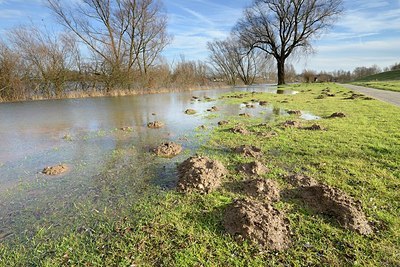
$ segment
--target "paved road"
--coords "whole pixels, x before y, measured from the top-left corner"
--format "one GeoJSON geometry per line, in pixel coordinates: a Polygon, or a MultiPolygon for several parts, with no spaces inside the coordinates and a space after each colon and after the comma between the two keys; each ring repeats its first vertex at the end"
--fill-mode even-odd
{"type": "Polygon", "coordinates": [[[339,84],[351,90],[356,91],[376,99],[395,105],[400,107],[400,92],[388,91],[376,89],[368,88],[365,87],[348,84],[339,84]]]}

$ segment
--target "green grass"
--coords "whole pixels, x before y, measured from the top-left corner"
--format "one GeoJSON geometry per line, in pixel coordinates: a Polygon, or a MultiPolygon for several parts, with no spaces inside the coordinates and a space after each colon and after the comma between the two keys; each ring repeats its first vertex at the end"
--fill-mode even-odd
{"type": "Polygon", "coordinates": [[[383,90],[394,91],[400,92],[400,80],[398,81],[377,81],[359,82],[355,82],[351,83],[353,84],[366,87],[379,89],[383,90]]]}
{"type": "MultiPolygon", "coordinates": [[[[266,126],[260,126],[261,118],[230,117],[231,124],[213,130],[207,144],[200,149],[199,153],[222,161],[231,172],[222,188],[209,195],[183,195],[172,191],[166,192],[155,189],[141,198],[138,204],[130,207],[125,215],[109,217],[99,213],[88,213],[86,231],[68,230],[61,237],[52,238],[51,228],[38,229],[35,235],[24,243],[9,245],[0,245],[0,266],[400,266],[400,260],[400,181],[400,119],[398,108],[375,100],[345,100],[350,94],[346,89],[334,84],[314,84],[285,87],[303,92],[296,95],[249,94],[244,98],[222,100],[233,103],[239,103],[253,99],[266,100],[278,108],[303,110],[325,118],[336,111],[343,111],[348,117],[340,119],[321,119],[318,123],[326,127],[328,131],[309,131],[298,129],[282,129],[279,124],[288,119],[298,119],[294,116],[278,116],[266,126]],[[294,172],[309,175],[322,182],[341,189],[361,202],[368,219],[374,226],[375,233],[368,237],[343,229],[331,218],[315,214],[294,199],[284,199],[274,205],[285,212],[290,223],[292,244],[288,250],[282,252],[260,251],[256,246],[247,243],[239,244],[226,234],[221,224],[224,209],[233,199],[242,196],[232,190],[238,182],[244,179],[234,171],[236,165],[249,160],[230,152],[231,148],[243,144],[251,144],[261,147],[264,153],[262,162],[272,170],[264,177],[277,180],[283,189],[288,187],[284,176],[294,172]],[[254,134],[240,135],[226,131],[236,122],[240,122],[254,134]],[[262,138],[254,133],[275,130],[279,135],[272,138],[262,138]],[[337,96],[317,99],[323,89],[328,89],[337,96]]],[[[303,121],[304,126],[315,123],[303,121]]]]}
{"type": "Polygon", "coordinates": [[[355,80],[355,82],[361,82],[380,81],[389,81],[400,80],[400,70],[395,70],[393,71],[389,71],[376,74],[365,77],[355,80]]]}

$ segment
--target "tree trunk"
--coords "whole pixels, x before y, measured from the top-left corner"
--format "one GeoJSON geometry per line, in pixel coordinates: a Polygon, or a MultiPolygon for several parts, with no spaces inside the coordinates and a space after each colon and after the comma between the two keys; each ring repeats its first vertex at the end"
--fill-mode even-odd
{"type": "Polygon", "coordinates": [[[282,85],[285,84],[285,60],[283,59],[277,59],[278,78],[278,85],[282,85]]]}

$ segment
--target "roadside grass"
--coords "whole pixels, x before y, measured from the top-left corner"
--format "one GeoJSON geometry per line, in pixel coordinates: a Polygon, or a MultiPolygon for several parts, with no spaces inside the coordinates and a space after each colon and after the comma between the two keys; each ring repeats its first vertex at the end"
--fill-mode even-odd
{"type": "Polygon", "coordinates": [[[393,81],[400,80],[400,70],[392,70],[394,71],[389,71],[376,74],[360,78],[354,81],[357,82],[362,82],[381,81],[393,81]]]}
{"type": "Polygon", "coordinates": [[[377,81],[359,82],[353,82],[352,84],[366,87],[384,90],[400,92],[400,80],[396,81],[377,81]]]}
{"type": "Polygon", "coordinates": [[[232,98],[221,100],[234,104],[253,99],[268,101],[274,108],[294,109],[320,116],[321,120],[304,122],[295,115],[278,116],[264,125],[264,118],[246,118],[237,116],[229,118],[230,124],[213,129],[209,141],[197,152],[223,162],[231,172],[223,186],[214,193],[206,195],[182,195],[173,190],[165,191],[155,188],[143,194],[137,205],[131,206],[123,216],[110,218],[99,213],[88,213],[86,230],[68,230],[62,237],[52,238],[51,228],[39,228],[35,236],[18,245],[0,244],[0,266],[400,266],[400,169],[400,110],[396,107],[375,100],[347,99],[351,94],[348,90],[334,84],[303,84],[283,87],[301,92],[295,95],[246,94],[244,98],[232,98]],[[311,176],[319,181],[341,189],[362,203],[363,209],[374,230],[372,236],[363,236],[341,228],[333,218],[315,214],[299,201],[289,196],[274,204],[276,208],[285,212],[290,223],[292,244],[288,250],[282,252],[264,251],[249,243],[239,243],[225,233],[221,223],[224,209],[233,199],[244,196],[236,190],[238,183],[246,178],[236,173],[236,165],[250,160],[232,152],[232,148],[244,144],[259,146],[265,155],[260,159],[271,171],[263,177],[277,180],[283,189],[290,189],[284,177],[290,173],[300,173],[311,176]],[[280,124],[289,119],[301,121],[305,127],[315,123],[325,126],[327,131],[310,131],[302,129],[283,129],[280,124]],[[228,129],[238,122],[251,131],[250,135],[234,134],[228,129]],[[344,112],[347,116],[343,118],[327,119],[329,115],[338,111],[344,112]],[[261,137],[256,133],[274,131],[279,135],[269,138],[261,137]],[[321,97],[327,90],[336,96],[321,97]]]}

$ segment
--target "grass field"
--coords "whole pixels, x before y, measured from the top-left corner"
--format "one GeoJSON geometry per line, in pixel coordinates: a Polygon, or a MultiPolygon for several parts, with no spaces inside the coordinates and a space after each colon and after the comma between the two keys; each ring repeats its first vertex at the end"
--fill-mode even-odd
{"type": "Polygon", "coordinates": [[[400,80],[398,81],[377,81],[359,82],[353,82],[352,84],[358,85],[366,87],[378,89],[391,91],[395,91],[400,92],[400,80]]]}
{"type": "Polygon", "coordinates": [[[52,238],[51,228],[43,228],[23,244],[15,245],[0,245],[0,266],[7,266],[400,266],[400,169],[400,119],[398,108],[375,100],[345,99],[351,95],[348,90],[334,84],[291,85],[285,88],[302,92],[296,95],[248,94],[243,98],[227,98],[220,101],[239,103],[253,99],[268,101],[275,108],[303,110],[323,118],[317,121],[303,121],[295,115],[278,116],[266,125],[259,125],[264,120],[257,118],[230,117],[228,125],[216,128],[211,134],[210,139],[197,153],[222,161],[230,172],[221,188],[208,195],[191,194],[183,195],[172,191],[163,191],[156,188],[141,198],[138,205],[132,206],[119,218],[109,218],[99,213],[87,213],[90,222],[85,231],[67,231],[60,237],[52,238]],[[363,236],[340,227],[334,219],[314,213],[300,202],[292,199],[283,199],[274,206],[286,213],[290,224],[291,234],[291,247],[284,252],[263,251],[251,243],[238,243],[224,231],[221,223],[225,207],[241,194],[231,189],[245,178],[235,172],[235,166],[249,160],[232,152],[232,148],[243,144],[250,144],[260,147],[265,154],[261,160],[271,171],[263,176],[278,181],[282,189],[289,187],[284,177],[290,173],[301,173],[313,177],[319,181],[340,189],[361,202],[363,209],[374,230],[372,236],[363,236]],[[299,129],[283,129],[280,124],[289,119],[300,120],[305,126],[317,123],[325,127],[327,131],[310,131],[299,129]],[[227,130],[239,122],[253,134],[240,136],[227,130]],[[274,131],[279,135],[271,138],[262,138],[255,132],[274,131]],[[330,119],[324,118],[337,111],[345,112],[347,117],[330,119]],[[329,90],[331,97],[326,96],[322,90],[329,90]]]}

